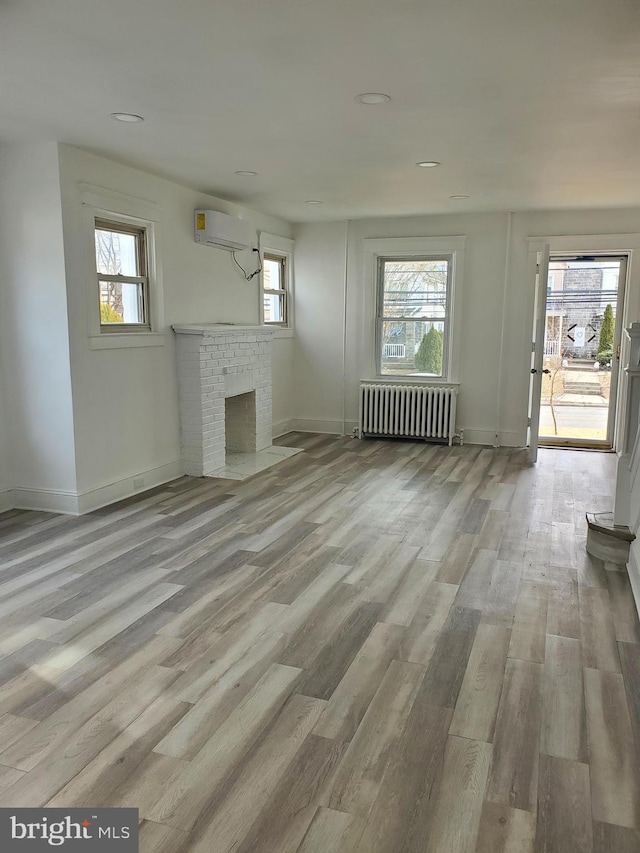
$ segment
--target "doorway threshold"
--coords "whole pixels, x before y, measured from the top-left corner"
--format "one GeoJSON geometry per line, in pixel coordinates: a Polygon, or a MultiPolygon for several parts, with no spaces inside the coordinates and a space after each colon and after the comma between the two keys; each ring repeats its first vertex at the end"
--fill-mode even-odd
{"type": "Polygon", "coordinates": [[[556,441],[544,439],[540,439],[539,444],[540,448],[584,451],[588,451],[606,453],[615,453],[614,448],[607,444],[590,443],[586,442],[582,443],[565,441],[562,440],[556,441]]]}

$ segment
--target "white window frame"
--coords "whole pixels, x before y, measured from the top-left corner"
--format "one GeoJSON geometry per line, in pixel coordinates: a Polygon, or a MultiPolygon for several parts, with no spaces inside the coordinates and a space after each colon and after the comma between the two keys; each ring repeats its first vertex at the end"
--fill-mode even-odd
{"type": "Polygon", "coordinates": [[[406,379],[420,378],[426,380],[442,380],[449,375],[448,363],[449,359],[449,339],[451,331],[450,327],[452,282],[453,274],[453,256],[441,254],[438,258],[434,255],[422,256],[411,256],[407,258],[392,257],[378,257],[378,280],[376,334],[376,376],[396,378],[399,376],[406,379]],[[444,328],[443,343],[442,374],[438,376],[418,373],[410,375],[387,372],[382,373],[382,331],[385,320],[389,321],[397,318],[384,317],[384,287],[383,264],[389,261],[447,261],[447,281],[444,318],[426,317],[398,317],[397,320],[401,322],[414,322],[418,321],[442,323],[444,328]]]}
{"type": "Polygon", "coordinates": [[[147,270],[148,269],[147,228],[139,226],[133,226],[129,223],[124,223],[121,218],[117,220],[108,220],[96,218],[94,225],[94,232],[121,233],[133,236],[136,242],[137,270],[136,275],[97,273],[98,295],[101,309],[101,297],[100,286],[102,282],[127,283],[138,285],[138,294],[139,310],[143,319],[142,323],[103,323],[101,318],[101,333],[117,333],[122,332],[133,333],[143,331],[150,331],[150,306],[147,270]]]}
{"type": "Polygon", "coordinates": [[[264,252],[262,259],[263,297],[263,313],[264,311],[264,297],[269,297],[274,296],[278,298],[280,305],[280,312],[283,320],[268,320],[265,313],[263,320],[264,324],[282,328],[287,328],[288,322],[288,291],[286,286],[288,273],[288,265],[286,257],[270,252],[264,252]],[[265,272],[266,264],[270,262],[279,266],[279,282],[281,286],[277,288],[272,286],[268,288],[264,286],[265,280],[265,272]]]}
{"type": "Polygon", "coordinates": [[[363,316],[365,324],[362,329],[363,339],[369,353],[369,378],[384,381],[405,382],[411,384],[445,385],[458,384],[459,378],[462,331],[462,302],[465,236],[423,237],[368,239],[363,240],[367,303],[363,316]],[[380,373],[379,300],[379,260],[403,260],[411,259],[450,259],[449,275],[447,332],[445,336],[446,350],[443,354],[443,375],[439,377],[420,375],[380,373]]]}
{"type": "MultiPolygon", "coordinates": [[[[284,259],[284,269],[285,311],[286,323],[268,323],[269,327],[275,330],[275,337],[294,337],[294,283],[293,258],[294,242],[290,239],[262,232],[260,236],[260,257],[263,270],[265,254],[284,259]]],[[[264,288],[264,277],[262,273],[259,278],[259,288],[258,299],[259,321],[261,325],[265,324],[264,313],[264,294],[270,292],[264,288]]]]}
{"type": "Polygon", "coordinates": [[[160,346],[165,345],[162,281],[162,271],[160,259],[161,227],[161,212],[159,206],[152,202],[102,188],[80,183],[81,200],[83,211],[86,253],[87,307],[88,338],[90,350],[160,346]],[[147,267],[148,324],[141,328],[129,327],[121,331],[103,326],[100,321],[98,281],[95,246],[95,219],[120,223],[144,230],[147,267]]]}

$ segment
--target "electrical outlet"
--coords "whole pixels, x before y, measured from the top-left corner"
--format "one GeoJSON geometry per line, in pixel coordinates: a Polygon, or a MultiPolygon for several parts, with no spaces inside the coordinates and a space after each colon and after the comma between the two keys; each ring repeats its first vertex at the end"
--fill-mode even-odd
{"type": "Polygon", "coordinates": [[[143,475],[138,477],[134,477],[133,479],[133,483],[134,489],[140,489],[144,488],[144,479],[143,475]]]}

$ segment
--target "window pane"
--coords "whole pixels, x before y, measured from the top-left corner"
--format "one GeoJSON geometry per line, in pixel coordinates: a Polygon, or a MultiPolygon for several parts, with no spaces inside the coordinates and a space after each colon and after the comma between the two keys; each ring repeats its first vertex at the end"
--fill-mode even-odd
{"type": "Polygon", "coordinates": [[[264,294],[263,300],[264,308],[264,323],[281,323],[285,322],[284,309],[284,296],[281,294],[264,294]]]}
{"type": "Polygon", "coordinates": [[[265,257],[263,264],[263,287],[267,290],[271,289],[274,290],[284,289],[283,266],[282,260],[265,257]]]}
{"type": "Polygon", "coordinates": [[[381,374],[443,376],[444,322],[412,321],[387,321],[382,322],[381,359],[381,374]]]}
{"type": "Polygon", "coordinates": [[[136,276],[141,275],[138,260],[139,256],[138,247],[139,235],[121,233],[100,228],[95,228],[96,263],[98,273],[114,275],[136,276]]]}
{"type": "Polygon", "coordinates": [[[100,281],[100,313],[102,326],[118,323],[139,324],[145,324],[142,284],[138,283],[100,281]]]}
{"type": "Polygon", "coordinates": [[[446,312],[448,268],[448,260],[425,260],[411,259],[400,261],[385,260],[383,274],[383,316],[388,317],[428,317],[445,318],[446,312]]]}

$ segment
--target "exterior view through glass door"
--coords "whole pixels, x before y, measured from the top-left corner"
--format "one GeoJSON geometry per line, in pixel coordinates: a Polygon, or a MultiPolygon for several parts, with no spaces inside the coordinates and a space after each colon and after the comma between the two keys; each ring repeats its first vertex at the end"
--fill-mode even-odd
{"type": "Polygon", "coordinates": [[[539,435],[539,443],[572,446],[612,447],[617,392],[621,324],[616,321],[622,314],[626,268],[626,257],[597,255],[585,257],[550,257],[546,301],[543,367],[539,435]]]}

